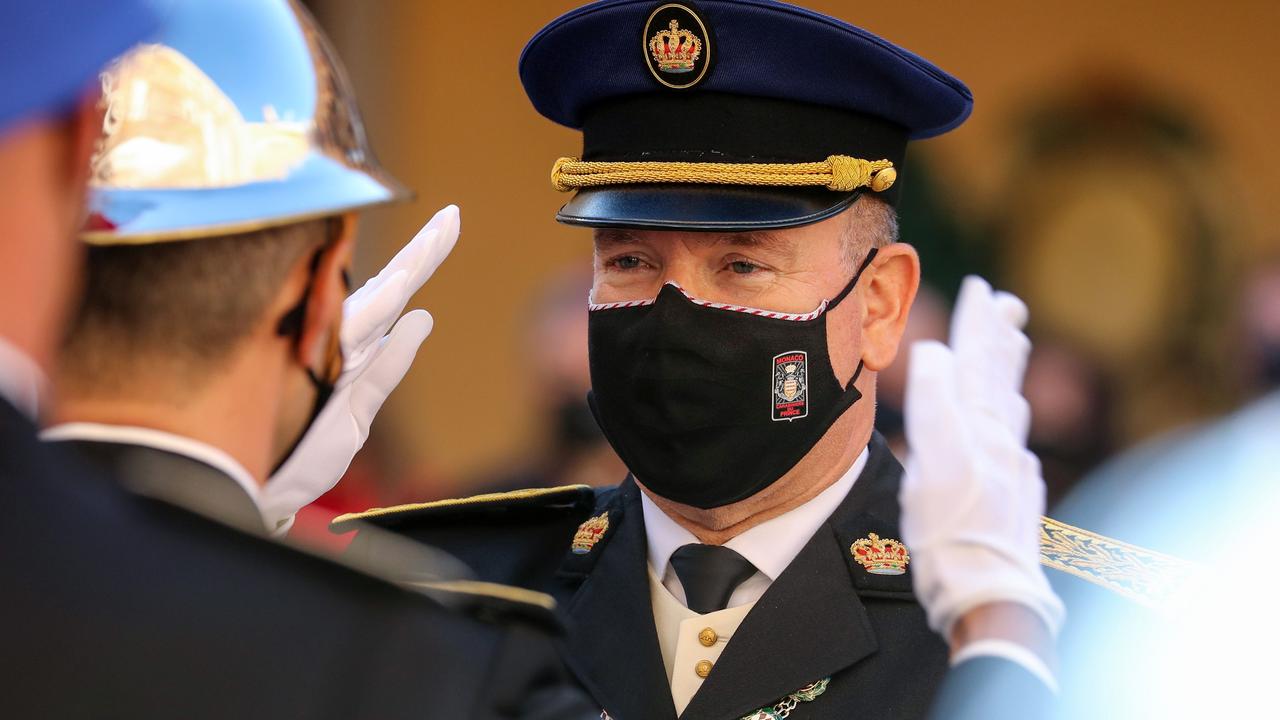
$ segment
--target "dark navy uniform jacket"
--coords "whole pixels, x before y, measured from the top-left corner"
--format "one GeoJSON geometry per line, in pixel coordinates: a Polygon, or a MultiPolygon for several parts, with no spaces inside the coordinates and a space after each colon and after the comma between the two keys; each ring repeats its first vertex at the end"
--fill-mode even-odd
{"type": "MultiPolygon", "coordinates": [[[[344,566],[238,530],[163,501],[141,497],[67,457],[66,447],[38,442],[31,422],[0,400],[0,565],[6,585],[0,596],[0,674],[5,718],[585,718],[599,715],[565,680],[543,620],[534,611],[476,593],[445,593],[432,599],[344,566]]],[[[219,484],[233,496],[235,481],[193,460],[139,447],[88,445],[95,461],[135,475],[163,470],[186,482],[219,484]]]]}
{"type": "MultiPolygon", "coordinates": [[[[850,544],[873,533],[883,538],[900,538],[898,492],[902,469],[878,434],[872,440],[867,466],[844,501],[751,610],[680,718],[684,720],[734,720],[775,704],[813,682],[830,678],[824,693],[792,710],[791,718],[879,718],[887,720],[926,717],[948,670],[948,647],[926,624],[925,613],[912,593],[910,572],[895,576],[870,574],[851,557],[850,544]]],[[[341,532],[356,518],[445,549],[471,566],[481,579],[524,586],[554,595],[567,633],[560,645],[564,661],[591,696],[614,720],[669,720],[676,717],[655,628],[650,599],[645,531],[638,486],[629,478],[616,488],[597,490],[582,486],[518,492],[376,510],[335,520],[334,530],[341,532]],[[608,517],[608,529],[584,555],[570,549],[580,523],[603,514],[608,517]]],[[[991,659],[965,664],[952,673],[953,682],[967,686],[994,673],[1016,679],[999,696],[1014,686],[1031,693],[1012,704],[1024,711],[1042,700],[1047,691],[1022,668],[991,659]]],[[[973,700],[970,693],[949,692],[939,717],[962,717],[961,706],[973,700]]],[[[349,552],[367,555],[379,553],[378,540],[358,537],[349,552]]],[[[997,717],[991,704],[984,702],[975,717],[997,717]]]]}

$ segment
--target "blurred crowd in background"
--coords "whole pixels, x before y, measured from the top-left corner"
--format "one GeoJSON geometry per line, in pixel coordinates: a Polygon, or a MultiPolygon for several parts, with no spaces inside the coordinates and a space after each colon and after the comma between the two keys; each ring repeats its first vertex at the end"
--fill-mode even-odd
{"type": "MultiPolygon", "coordinates": [[[[1280,114],[1267,72],[1280,54],[1269,37],[1280,18],[1280,5],[1244,2],[1221,8],[1187,2],[1119,8],[995,2],[968,9],[933,8],[934,19],[922,22],[915,7],[869,7],[831,0],[810,4],[909,46],[931,48],[930,59],[967,79],[977,99],[974,120],[945,139],[919,144],[900,207],[903,240],[919,248],[925,275],[905,339],[946,338],[951,304],[963,275],[976,272],[1021,295],[1030,306],[1033,349],[1024,390],[1033,412],[1030,446],[1042,460],[1051,508],[1119,452],[1208,421],[1280,388],[1280,205],[1270,200],[1280,189],[1280,153],[1268,136],[1280,114]],[[956,37],[947,18],[962,12],[980,36],[956,37]]],[[[322,534],[329,518],[342,512],[462,494],[571,483],[616,484],[626,472],[604,441],[587,408],[586,299],[591,282],[588,233],[554,225],[559,196],[546,181],[553,158],[578,152],[573,135],[536,115],[519,90],[514,70],[523,37],[575,2],[502,3],[477,6],[313,0],[309,4],[333,37],[353,74],[376,148],[389,168],[418,188],[418,203],[378,212],[362,228],[366,272],[406,239],[434,208],[453,201],[462,207],[463,239],[420,299],[436,315],[437,329],[343,482],[300,517],[295,532],[322,534]]],[[[878,429],[901,448],[905,354],[879,378],[878,429]]]]}

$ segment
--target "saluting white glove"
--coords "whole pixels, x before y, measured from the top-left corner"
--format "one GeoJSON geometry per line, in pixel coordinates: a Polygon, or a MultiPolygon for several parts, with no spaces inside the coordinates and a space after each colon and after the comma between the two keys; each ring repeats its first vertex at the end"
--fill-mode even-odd
{"type": "Polygon", "coordinates": [[[968,611],[990,602],[1014,602],[1033,610],[1055,635],[1064,619],[1064,607],[1050,587],[1039,563],[1040,523],[1046,499],[1039,461],[1025,446],[1031,413],[1020,390],[1031,343],[1021,330],[1027,319],[1027,307],[1014,295],[994,291],[986,281],[970,275],[963,283],[952,321],[950,347],[936,341],[919,341],[912,346],[905,400],[905,422],[909,451],[900,495],[904,540],[912,555],[913,584],[933,629],[949,639],[954,623],[968,611]]]}
{"type": "Polygon", "coordinates": [[[421,344],[432,330],[433,320],[427,310],[417,309],[399,317],[411,297],[422,287],[454,247],[461,228],[458,207],[450,205],[439,211],[379,273],[344,301],[341,340],[344,365],[333,394],[289,458],[267,481],[259,501],[267,525],[277,534],[287,532],[297,511],[319,498],[336,484],[366,440],[375,415],[409,369],[421,344]]]}

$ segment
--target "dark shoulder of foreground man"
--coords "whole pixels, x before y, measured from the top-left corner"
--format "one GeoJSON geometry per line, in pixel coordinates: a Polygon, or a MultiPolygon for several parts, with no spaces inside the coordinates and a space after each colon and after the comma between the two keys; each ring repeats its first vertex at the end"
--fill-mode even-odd
{"type": "Polygon", "coordinates": [[[5,498],[0,534],[7,547],[27,549],[0,555],[13,584],[5,591],[5,642],[0,651],[0,675],[16,681],[6,688],[6,717],[80,718],[123,712],[134,717],[349,717],[410,718],[441,712],[462,717],[594,717],[580,695],[567,686],[539,612],[522,599],[464,585],[432,589],[426,598],[338,564],[237,531],[167,503],[136,496],[36,440],[30,428],[20,438],[6,432],[0,460],[0,495],[5,498]]]}

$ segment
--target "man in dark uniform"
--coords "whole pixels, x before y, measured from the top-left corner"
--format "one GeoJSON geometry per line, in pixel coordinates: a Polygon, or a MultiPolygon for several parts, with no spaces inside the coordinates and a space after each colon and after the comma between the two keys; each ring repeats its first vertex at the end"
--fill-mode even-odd
{"type": "MultiPolygon", "coordinates": [[[[81,219],[90,155],[103,125],[96,72],[108,59],[142,37],[155,21],[136,3],[59,0],[10,6],[0,47],[6,97],[0,103],[0,215],[5,227],[0,266],[6,311],[0,324],[0,566],[5,576],[0,665],[6,717],[351,718],[470,717],[593,718],[578,692],[567,687],[548,637],[550,601],[534,593],[471,584],[446,560],[421,548],[410,551],[423,571],[421,592],[396,586],[355,565],[311,555],[270,540],[250,490],[234,480],[243,448],[214,448],[209,444],[78,442],[112,477],[84,468],[61,444],[36,441],[37,401],[45,396],[44,372],[57,364],[56,345],[79,254],[74,232],[81,219]]],[[[215,1],[178,7],[169,21],[207,20],[195,28],[221,42],[248,34],[277,44],[276,71],[303,65],[341,79],[340,70],[314,51],[326,49],[314,26],[289,3],[215,1]]],[[[316,267],[300,256],[287,275],[314,280],[308,293],[296,282],[276,288],[269,308],[301,297],[295,330],[279,340],[279,365],[291,364],[297,339],[337,324],[339,301],[318,302],[341,292],[341,240],[335,238],[316,267]]],[[[189,72],[178,77],[135,75],[130,84],[160,104],[174,99],[168,130],[195,116],[208,134],[225,128],[226,107],[194,95],[206,86],[163,81],[202,79],[189,72]]],[[[282,384],[273,392],[277,408],[258,409],[274,422],[286,406],[307,404],[313,396],[304,383],[282,384]]],[[[113,107],[108,129],[145,117],[145,102],[113,107]]],[[[165,208],[163,191],[132,196],[137,218],[165,208]]],[[[189,69],[182,59],[145,45],[159,68],[189,69]]],[[[327,87],[291,87],[322,103],[343,101],[327,87]]],[[[133,148],[135,161],[163,148],[154,138],[133,148]]],[[[252,49],[226,45],[205,49],[231,59],[252,49]]],[[[346,127],[301,127],[304,133],[359,129],[355,119],[346,127]]],[[[235,305],[238,278],[226,278],[227,303],[235,305]]],[[[137,416],[148,395],[116,409],[137,416]]],[[[267,180],[249,192],[269,195],[280,189],[267,180]]],[[[242,128],[222,141],[248,141],[253,131],[242,128]]],[[[170,190],[184,200],[202,190],[170,190]]],[[[172,148],[156,157],[182,161],[172,148]]],[[[172,298],[154,296],[155,311],[172,298]]],[[[264,420],[242,418],[252,428],[264,420]]]]}
{"type": "MultiPolygon", "coordinates": [[[[937,462],[919,463],[913,483],[872,428],[876,373],[893,361],[920,275],[916,252],[898,241],[894,205],[907,141],[945,133],[965,120],[973,102],[965,85],[915,55],[833,18],[777,2],[708,0],[695,4],[607,0],[570,12],[539,31],[521,55],[520,76],[536,109],[554,122],[584,131],[583,158],[561,158],[551,173],[556,190],[578,192],[559,212],[558,221],[595,228],[595,282],[588,308],[592,412],[632,475],[607,491],[578,487],[526,491],[370,511],[334,521],[339,533],[358,520],[450,549],[485,579],[519,584],[554,594],[570,631],[561,651],[573,673],[608,715],[619,720],[774,718],[924,717],[952,660],[951,691],[989,672],[1011,678],[997,693],[979,698],[945,692],[938,713],[995,717],[992,697],[1041,702],[1052,683],[1047,658],[1062,611],[1036,562],[1042,483],[1017,435],[1017,417],[988,420],[982,403],[963,398],[950,405],[967,422],[992,429],[1000,452],[938,443],[932,428],[921,427],[915,442],[943,457],[956,452],[973,470],[934,490],[937,462]],[[967,505],[976,497],[1022,521],[974,528],[992,516],[967,505]],[[1007,499],[982,464],[1006,462],[1007,499]],[[923,528],[911,519],[943,516],[949,500],[961,518],[923,528]]],[[[923,365],[931,378],[957,377],[1015,407],[1025,353],[1021,304],[981,284],[962,298],[981,333],[952,339],[959,348],[999,349],[1005,359],[991,376],[935,356],[923,365]]],[[[351,552],[377,557],[379,541],[361,535],[351,552]]]]}

